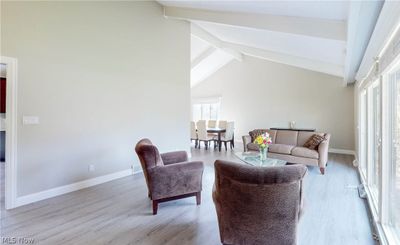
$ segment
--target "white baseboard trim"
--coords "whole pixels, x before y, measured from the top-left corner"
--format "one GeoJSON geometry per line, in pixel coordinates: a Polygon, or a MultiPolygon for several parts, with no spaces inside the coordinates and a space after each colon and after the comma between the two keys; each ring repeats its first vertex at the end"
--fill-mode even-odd
{"type": "Polygon", "coordinates": [[[328,152],[331,153],[336,153],[340,154],[353,155],[355,156],[356,155],[355,151],[351,150],[341,149],[330,148],[328,152]]]}
{"type": "Polygon", "coordinates": [[[122,171],[93,178],[62,186],[35,193],[17,197],[16,203],[16,207],[25,205],[46,199],[54,197],[82,189],[97,185],[104,183],[134,174],[132,169],[127,169],[122,171]]]}
{"type": "Polygon", "coordinates": [[[134,170],[133,175],[139,174],[144,172],[143,171],[141,168],[140,170],[135,171],[134,170]]]}

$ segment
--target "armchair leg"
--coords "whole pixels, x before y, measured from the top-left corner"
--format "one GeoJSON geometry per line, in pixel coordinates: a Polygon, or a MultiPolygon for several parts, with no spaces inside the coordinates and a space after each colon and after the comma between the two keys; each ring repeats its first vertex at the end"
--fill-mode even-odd
{"type": "Polygon", "coordinates": [[[322,168],[321,166],[320,171],[323,176],[325,173],[325,168],[322,168]]]}
{"type": "Polygon", "coordinates": [[[224,144],[226,152],[227,150],[227,142],[225,140],[224,144]]]}
{"type": "Polygon", "coordinates": [[[201,203],[201,192],[197,192],[196,195],[196,201],[197,205],[200,205],[201,203]]]}
{"type": "Polygon", "coordinates": [[[153,208],[153,215],[156,215],[158,210],[158,201],[157,200],[153,200],[152,204],[153,208]]]}

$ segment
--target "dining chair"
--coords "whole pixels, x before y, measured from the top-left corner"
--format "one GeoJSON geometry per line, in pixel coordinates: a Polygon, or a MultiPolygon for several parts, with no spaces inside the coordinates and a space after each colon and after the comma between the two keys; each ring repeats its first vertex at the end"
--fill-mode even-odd
{"type": "MultiPolygon", "coordinates": [[[[199,120],[196,122],[199,122],[204,123],[202,122],[206,123],[208,121],[204,120],[199,120]]],[[[196,124],[197,126],[197,123],[196,124]]]]}
{"type": "Polygon", "coordinates": [[[206,122],[205,120],[201,120],[197,122],[197,126],[198,142],[198,146],[200,150],[200,142],[204,142],[205,148],[207,150],[209,146],[210,141],[213,141],[214,139],[214,137],[209,136],[207,132],[206,122]]]}
{"type": "Polygon", "coordinates": [[[208,128],[216,128],[217,126],[217,121],[215,120],[208,120],[208,125],[207,123],[208,128]]]}
{"type": "Polygon", "coordinates": [[[221,120],[219,121],[218,122],[218,128],[226,129],[227,125],[227,121],[225,120],[221,120]]]}
{"type": "Polygon", "coordinates": [[[221,135],[221,143],[223,142],[225,146],[226,151],[227,149],[227,145],[228,141],[230,144],[230,148],[233,149],[234,147],[234,122],[227,122],[226,127],[226,132],[221,135]]]}
{"type": "Polygon", "coordinates": [[[191,141],[193,141],[194,139],[195,143],[195,148],[197,147],[198,143],[198,135],[196,129],[196,123],[193,121],[191,121],[191,128],[190,126],[191,134],[191,141]]]}
{"type": "MultiPolygon", "coordinates": [[[[216,128],[217,126],[217,121],[215,120],[208,120],[207,127],[210,128],[216,128]]],[[[208,137],[215,138],[213,137],[218,137],[218,134],[214,133],[208,133],[208,137]]],[[[214,140],[214,147],[215,149],[216,145],[215,143],[216,143],[214,140]]]]}

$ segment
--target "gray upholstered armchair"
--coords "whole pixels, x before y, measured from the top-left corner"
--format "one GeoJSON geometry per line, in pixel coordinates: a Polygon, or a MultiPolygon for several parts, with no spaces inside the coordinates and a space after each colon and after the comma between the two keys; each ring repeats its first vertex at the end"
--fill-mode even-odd
{"type": "Polygon", "coordinates": [[[307,167],[303,165],[290,165],[275,167],[258,167],[230,162],[217,160],[215,163],[215,173],[216,177],[213,192],[213,197],[217,213],[220,233],[221,243],[226,244],[245,245],[249,244],[258,245],[293,245],[297,243],[297,226],[302,206],[303,191],[302,180],[307,172],[307,167]]]}
{"type": "Polygon", "coordinates": [[[148,189],[148,195],[153,203],[153,214],[157,214],[158,207],[158,203],[192,196],[196,196],[197,205],[200,205],[201,200],[202,180],[203,168],[204,170],[203,162],[197,161],[188,162],[187,152],[183,151],[179,151],[160,154],[156,146],[155,147],[149,139],[142,139],[136,145],[135,150],[138,156],[142,166],[148,189]]]}

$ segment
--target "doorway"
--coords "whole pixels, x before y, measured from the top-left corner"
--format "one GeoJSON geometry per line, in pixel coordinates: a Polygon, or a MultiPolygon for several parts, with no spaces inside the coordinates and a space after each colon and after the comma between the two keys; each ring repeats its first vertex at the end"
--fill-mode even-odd
{"type": "Polygon", "coordinates": [[[0,177],[1,191],[0,196],[1,206],[2,210],[5,206],[5,143],[6,135],[5,137],[6,131],[5,123],[6,115],[6,89],[7,85],[6,68],[6,64],[0,63],[0,172],[0,177]]]}
{"type": "Polygon", "coordinates": [[[14,58],[2,56],[0,58],[0,78],[1,82],[0,93],[0,164],[1,175],[0,173],[1,181],[1,210],[14,208],[18,206],[17,199],[16,180],[17,172],[17,165],[16,161],[17,151],[17,60],[14,58]]]}

